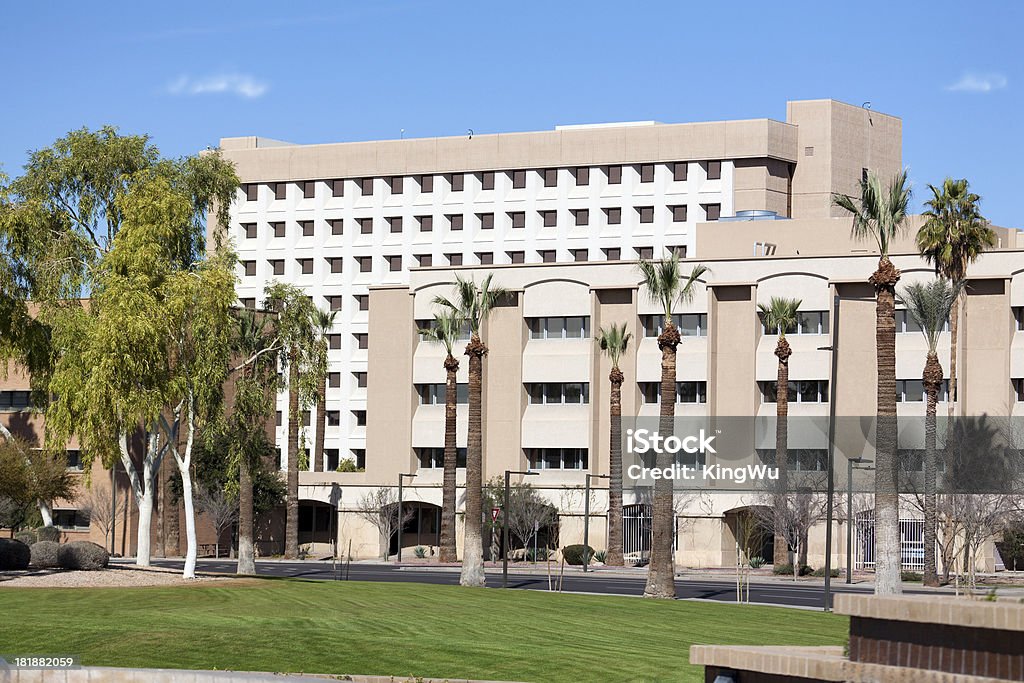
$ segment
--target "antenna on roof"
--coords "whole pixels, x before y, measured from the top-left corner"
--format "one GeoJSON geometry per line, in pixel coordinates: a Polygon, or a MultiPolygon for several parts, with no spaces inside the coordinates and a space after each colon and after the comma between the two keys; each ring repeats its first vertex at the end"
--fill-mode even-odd
{"type": "Polygon", "coordinates": [[[468,139],[472,139],[474,132],[472,128],[468,129],[468,139]]]}

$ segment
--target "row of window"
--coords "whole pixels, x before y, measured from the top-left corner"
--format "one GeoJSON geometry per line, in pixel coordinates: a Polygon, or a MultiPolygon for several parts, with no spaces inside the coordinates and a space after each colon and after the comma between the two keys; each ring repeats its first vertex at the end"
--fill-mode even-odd
{"type": "MultiPolygon", "coordinates": [[[[789,403],[827,403],[829,399],[828,380],[798,380],[788,382],[787,398],[789,403]]],[[[762,381],[758,383],[763,403],[777,403],[777,382],[771,381],[762,381]]]]}
{"type": "MultiPolygon", "coordinates": [[[[337,410],[325,410],[325,425],[328,427],[336,427],[340,426],[341,411],[337,410]]],[[[351,412],[355,420],[356,426],[366,426],[366,410],[352,410],[351,412]]],[[[303,410],[301,416],[301,422],[304,427],[311,427],[311,411],[303,410]]],[[[283,412],[279,410],[276,413],[276,426],[281,427],[283,424],[283,412]]]]}
{"type": "MultiPolygon", "coordinates": [[[[437,186],[436,179],[441,177],[450,192],[465,192],[467,176],[474,178],[481,191],[494,190],[499,177],[505,177],[507,185],[512,189],[526,189],[528,174],[534,173],[542,186],[549,188],[558,186],[558,168],[546,168],[534,170],[485,171],[470,173],[427,174],[408,176],[391,176],[378,179],[391,195],[405,194],[411,183],[422,193],[433,193],[437,186]]],[[[276,200],[287,200],[290,186],[298,198],[311,199],[317,196],[318,186],[323,185],[330,197],[343,197],[348,183],[362,196],[373,196],[375,189],[375,178],[365,177],[350,179],[312,180],[293,182],[249,183],[241,187],[247,201],[258,201],[260,185],[266,188],[267,193],[276,200]]],[[[686,182],[689,176],[689,162],[673,162],[666,164],[645,163],[630,166],[610,165],[600,167],[608,185],[622,184],[623,168],[631,168],[640,183],[654,183],[658,167],[674,182],[686,182]]],[[[590,186],[592,168],[586,166],[569,168],[575,186],[590,186]]],[[[717,180],[721,178],[721,161],[712,160],[700,163],[708,180],[717,180]]]]}
{"type": "MultiPolygon", "coordinates": [[[[708,318],[706,313],[690,313],[688,314],[672,314],[672,321],[682,337],[702,337],[707,335],[708,325],[708,318]]],[[[645,337],[657,337],[661,335],[664,327],[665,317],[661,314],[640,315],[640,321],[643,328],[645,337]]]]}
{"type": "MultiPolygon", "coordinates": [[[[798,311],[796,320],[791,327],[785,330],[785,335],[824,335],[829,333],[829,311],[798,311]]],[[[779,329],[769,329],[762,319],[762,329],[765,335],[778,335],[779,329]]],[[[906,313],[906,311],[897,311],[897,330],[899,330],[899,313],[906,313]]]]}
{"type": "Polygon", "coordinates": [[[589,383],[526,383],[525,387],[528,395],[530,404],[589,404],[589,383]]]}
{"type": "MultiPolygon", "coordinates": [[[[569,469],[574,470],[584,470],[589,468],[588,448],[547,448],[543,449],[524,449],[531,470],[569,469]]],[[[415,449],[420,468],[429,469],[436,469],[443,468],[444,462],[444,448],[436,447],[426,447],[415,449]]],[[[456,466],[463,469],[466,465],[467,448],[458,448],[456,452],[456,466]]]]}

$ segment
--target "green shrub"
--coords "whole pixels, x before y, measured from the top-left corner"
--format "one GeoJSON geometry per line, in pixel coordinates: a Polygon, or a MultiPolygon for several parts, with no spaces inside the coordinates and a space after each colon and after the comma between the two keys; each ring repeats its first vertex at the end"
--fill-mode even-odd
{"type": "Polygon", "coordinates": [[[0,539],[0,570],[23,570],[28,568],[31,554],[29,545],[17,539],[0,539]]]}
{"type": "Polygon", "coordinates": [[[34,530],[23,530],[15,534],[15,539],[20,541],[25,544],[30,546],[39,540],[34,530]]]}
{"type": "Polygon", "coordinates": [[[909,582],[923,582],[923,576],[920,572],[906,571],[901,571],[901,580],[909,582]]]}
{"type": "Polygon", "coordinates": [[[336,472],[357,472],[362,471],[357,466],[355,461],[351,459],[345,458],[346,459],[341,459],[336,469],[336,472]]]}
{"type": "Polygon", "coordinates": [[[607,550],[599,550],[594,553],[593,560],[601,563],[605,563],[607,556],[607,550]]]}
{"type": "Polygon", "coordinates": [[[102,546],[88,541],[75,541],[61,546],[58,553],[58,562],[60,567],[66,569],[95,570],[105,568],[109,561],[109,554],[102,546]]]}
{"type": "Polygon", "coordinates": [[[416,558],[422,559],[426,558],[427,554],[427,549],[422,546],[416,546],[414,549],[414,554],[416,558]]]}
{"type": "Polygon", "coordinates": [[[30,563],[32,567],[42,569],[59,567],[58,557],[60,548],[60,544],[50,541],[42,540],[32,545],[30,549],[30,563]]]}
{"type": "Polygon", "coordinates": [[[45,541],[59,543],[61,536],[61,531],[57,527],[51,526],[47,526],[45,527],[41,527],[35,530],[35,533],[38,541],[45,541]]]}
{"type": "Polygon", "coordinates": [[[562,552],[565,563],[571,565],[583,565],[586,556],[588,563],[594,556],[594,552],[593,548],[579,544],[566,546],[562,552]]]}
{"type": "MultiPolygon", "coordinates": [[[[813,571],[812,575],[816,577],[825,577],[825,572],[824,568],[820,568],[813,571]]],[[[837,568],[832,568],[830,571],[830,576],[833,578],[838,578],[840,575],[840,570],[837,568]]]]}
{"type": "Polygon", "coordinates": [[[538,547],[536,551],[532,548],[527,549],[525,555],[526,561],[535,562],[547,560],[551,555],[550,549],[543,547],[538,547]]]}
{"type": "Polygon", "coordinates": [[[749,558],[748,563],[751,568],[756,569],[762,567],[765,563],[764,557],[759,556],[754,556],[749,558]]]}
{"type": "MultiPolygon", "coordinates": [[[[793,576],[793,565],[788,563],[785,564],[777,564],[773,566],[773,574],[778,575],[793,576]]],[[[812,574],[814,570],[810,567],[806,565],[800,567],[799,576],[806,576],[812,574]]]]}

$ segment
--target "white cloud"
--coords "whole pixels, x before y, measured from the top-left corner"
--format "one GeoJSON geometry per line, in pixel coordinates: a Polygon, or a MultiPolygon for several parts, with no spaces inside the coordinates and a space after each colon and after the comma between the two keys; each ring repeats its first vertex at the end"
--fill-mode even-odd
{"type": "Polygon", "coordinates": [[[247,98],[257,98],[266,93],[269,88],[267,84],[248,75],[233,73],[225,73],[197,78],[182,76],[167,85],[166,90],[169,94],[178,95],[231,94],[247,98]]]}
{"type": "Polygon", "coordinates": [[[983,73],[966,72],[958,81],[946,87],[946,90],[951,91],[982,93],[986,93],[1006,87],[1008,81],[1006,77],[1000,74],[994,73],[981,74],[983,73]]]}

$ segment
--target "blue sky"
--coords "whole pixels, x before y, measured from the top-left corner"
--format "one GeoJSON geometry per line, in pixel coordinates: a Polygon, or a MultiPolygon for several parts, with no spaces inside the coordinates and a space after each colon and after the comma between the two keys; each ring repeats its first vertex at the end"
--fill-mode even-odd
{"type": "Polygon", "coordinates": [[[427,136],[546,129],[557,124],[651,119],[672,122],[761,117],[784,119],[786,99],[832,97],[903,117],[904,163],[910,167],[920,203],[928,184],[949,175],[968,178],[983,197],[984,213],[998,225],[1024,226],[1018,198],[1024,185],[1024,123],[1024,55],[1019,29],[1024,25],[1024,3],[779,2],[543,3],[368,1],[330,3],[8,3],[0,30],[0,56],[6,65],[0,119],[0,168],[17,175],[29,150],[45,146],[72,128],[113,124],[130,133],[147,132],[166,155],[179,155],[216,145],[221,137],[254,134],[305,143],[390,138],[427,136]]]}

